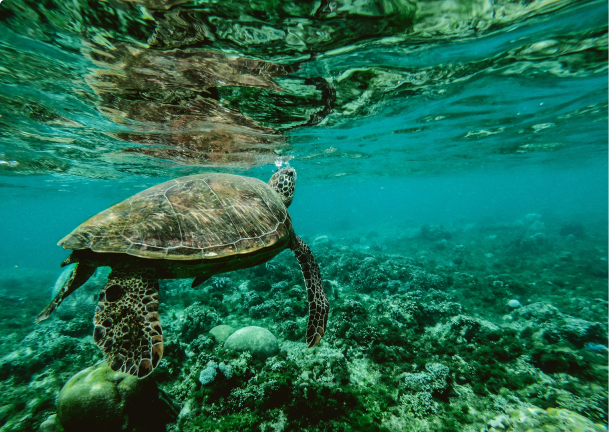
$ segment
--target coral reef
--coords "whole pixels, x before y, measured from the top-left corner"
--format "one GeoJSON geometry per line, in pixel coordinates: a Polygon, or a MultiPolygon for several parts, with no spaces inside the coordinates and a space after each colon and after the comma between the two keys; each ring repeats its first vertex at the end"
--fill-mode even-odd
{"type": "MultiPolygon", "coordinates": [[[[606,255],[606,245],[600,244],[593,228],[567,228],[534,214],[508,225],[428,227],[424,230],[378,233],[343,235],[339,241],[327,233],[310,242],[319,262],[332,308],[327,330],[319,346],[309,351],[303,341],[307,314],[306,294],[297,264],[287,251],[267,264],[213,278],[193,289],[189,280],[161,282],[161,320],[164,324],[165,356],[152,377],[178,408],[179,416],[166,427],[170,431],[220,430],[267,431],[296,430],[323,431],[521,431],[527,424],[530,430],[607,430],[607,278],[596,266],[606,255]],[[230,341],[254,326],[271,335],[271,349],[261,355],[254,349],[235,349],[230,341]]],[[[0,359],[1,390],[5,396],[0,412],[3,431],[31,431],[43,424],[48,431],[57,423],[55,397],[72,375],[101,359],[91,337],[91,315],[96,291],[105,283],[102,274],[67,301],[67,309],[42,326],[15,326],[19,316],[0,322],[6,336],[0,346],[4,357],[0,359]]]]}
{"type": "Polygon", "coordinates": [[[182,340],[189,342],[197,338],[198,335],[207,333],[221,323],[220,317],[213,308],[203,306],[199,303],[195,302],[184,310],[180,323],[182,340]]]}
{"type": "Polygon", "coordinates": [[[571,431],[606,432],[607,428],[599,424],[594,423],[588,419],[574,412],[564,409],[551,409],[544,410],[537,408],[525,408],[511,411],[508,415],[500,415],[496,417],[488,422],[489,427],[488,432],[550,432],[571,431]]]}

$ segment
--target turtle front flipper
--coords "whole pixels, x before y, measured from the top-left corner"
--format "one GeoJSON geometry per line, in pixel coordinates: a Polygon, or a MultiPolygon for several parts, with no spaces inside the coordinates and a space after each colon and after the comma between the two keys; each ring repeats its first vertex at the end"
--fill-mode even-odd
{"type": "Polygon", "coordinates": [[[50,316],[57,308],[61,304],[63,300],[80,287],[94,274],[96,268],[82,262],[78,262],[75,267],[71,275],[67,280],[56,296],[51,302],[38,316],[35,321],[36,324],[49,318],[50,316]]]}
{"type": "Polygon", "coordinates": [[[202,276],[196,276],[192,283],[191,288],[195,288],[197,287],[209,279],[212,275],[210,274],[202,276]]]}
{"type": "Polygon", "coordinates": [[[159,283],[154,269],[138,268],[137,270],[121,269],[113,269],[107,284],[100,294],[94,320],[94,340],[103,352],[107,362],[112,369],[142,378],[148,375],[158,366],[163,354],[163,340],[158,311],[159,305],[159,283]]]}
{"type": "Polygon", "coordinates": [[[329,304],[323,287],[323,283],[318,265],[309,247],[295,234],[292,241],[291,248],[298,261],[302,271],[307,291],[309,310],[309,315],[307,327],[306,340],[308,347],[312,348],[316,346],[325,333],[328,316],[329,304]]]}

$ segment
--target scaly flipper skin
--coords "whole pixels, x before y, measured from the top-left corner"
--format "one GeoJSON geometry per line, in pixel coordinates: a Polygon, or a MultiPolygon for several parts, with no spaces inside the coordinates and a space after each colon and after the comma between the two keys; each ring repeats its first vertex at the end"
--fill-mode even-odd
{"type": "Polygon", "coordinates": [[[307,292],[309,308],[309,315],[306,336],[306,341],[309,348],[315,347],[319,342],[325,333],[328,316],[329,304],[323,287],[323,283],[318,265],[310,249],[303,240],[295,234],[290,248],[293,252],[300,265],[303,275],[307,292]]]}
{"type": "MultiPolygon", "coordinates": [[[[77,263],[75,268],[70,278],[66,282],[55,298],[51,302],[39,315],[36,319],[36,324],[49,318],[52,313],[54,312],[64,299],[85,283],[95,272],[96,268],[88,265],[85,263],[77,263]]],[[[68,259],[63,262],[69,264],[68,259]]]]}
{"type": "Polygon", "coordinates": [[[94,320],[94,341],[104,353],[107,362],[113,370],[130,374],[142,378],[148,375],[158,366],[163,354],[163,340],[158,311],[159,303],[159,286],[155,269],[139,267],[134,269],[126,268],[114,268],[104,289],[101,293],[94,320]]]}

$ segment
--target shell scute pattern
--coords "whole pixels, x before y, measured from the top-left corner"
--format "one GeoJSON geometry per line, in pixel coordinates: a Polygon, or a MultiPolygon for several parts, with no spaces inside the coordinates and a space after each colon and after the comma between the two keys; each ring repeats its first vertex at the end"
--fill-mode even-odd
{"type": "Polygon", "coordinates": [[[166,196],[171,203],[179,221],[182,232],[182,246],[194,248],[199,250],[223,244],[233,243],[239,239],[239,235],[232,223],[229,215],[225,212],[221,201],[205,181],[205,178],[199,179],[193,179],[189,177],[180,180],[178,186],[167,191],[166,196]]]}
{"type": "Polygon", "coordinates": [[[208,180],[208,185],[217,195],[239,234],[240,240],[260,238],[273,229],[278,223],[277,217],[273,215],[265,204],[264,198],[242,177],[232,178],[229,179],[222,176],[217,176],[208,180]]]}
{"type": "MultiPolygon", "coordinates": [[[[157,248],[164,248],[180,246],[181,238],[179,222],[177,217],[170,202],[166,199],[164,194],[158,194],[151,197],[138,197],[137,195],[130,199],[130,215],[123,231],[123,236],[134,245],[139,245],[157,248]]],[[[110,225],[109,229],[113,229],[110,225]]]]}
{"type": "MultiPolygon", "coordinates": [[[[275,223],[285,223],[288,218],[288,214],[284,204],[277,196],[276,193],[269,194],[270,189],[268,185],[259,180],[247,177],[244,177],[244,179],[261,198],[268,209],[270,214],[274,216],[275,223]]],[[[269,225],[273,224],[273,220],[268,220],[269,225]]]]}
{"type": "Polygon", "coordinates": [[[70,249],[75,250],[80,249],[91,248],[94,244],[98,244],[97,249],[101,249],[103,243],[110,244],[114,242],[120,242],[124,244],[122,233],[129,216],[129,208],[124,202],[116,205],[94,216],[86,221],[71,233],[59,241],[58,245],[63,245],[65,249],[70,249]],[[102,239],[107,238],[107,240],[102,239]]]}
{"type": "Polygon", "coordinates": [[[118,248],[126,248],[130,247],[132,243],[127,239],[119,235],[118,236],[110,235],[102,235],[100,236],[92,237],[90,241],[90,249],[96,252],[101,252],[112,251],[118,248]]]}
{"type": "Polygon", "coordinates": [[[166,258],[168,252],[168,248],[156,247],[143,244],[135,243],[130,245],[130,247],[125,250],[117,250],[117,252],[123,252],[134,256],[146,258],[151,259],[162,259],[166,258]]]}
{"type": "Polygon", "coordinates": [[[289,235],[291,223],[285,207],[275,192],[266,184],[259,180],[226,174],[211,174],[190,176],[166,182],[141,192],[87,220],[58,243],[66,249],[91,249],[96,252],[124,253],[143,258],[182,260],[211,259],[237,254],[250,253],[276,243],[289,235]]]}

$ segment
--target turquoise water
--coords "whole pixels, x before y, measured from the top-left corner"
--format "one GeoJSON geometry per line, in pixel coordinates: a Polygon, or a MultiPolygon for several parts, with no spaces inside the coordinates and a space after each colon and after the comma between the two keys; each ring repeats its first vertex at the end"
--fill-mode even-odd
{"type": "Polygon", "coordinates": [[[224,1],[113,0],[105,2],[4,1],[0,3],[0,177],[0,301],[2,305],[0,355],[0,431],[156,430],[339,431],[544,431],[607,430],[608,55],[607,2],[595,1],[224,1]],[[91,216],[156,184],[192,174],[229,173],[269,181],[276,164],[290,164],[298,173],[294,202],[288,207],[295,231],[310,247],[320,268],[330,308],[327,327],[317,348],[306,349],[307,297],[300,269],[289,250],[263,265],[215,276],[194,289],[190,279],[160,280],[160,314],[165,355],[153,373],[142,380],[110,371],[92,336],[98,296],[108,281],[108,267],[102,267],[44,323],[33,322],[49,301],[68,252],[55,244],[91,216]],[[217,325],[266,328],[278,347],[269,357],[238,349],[209,333],[217,325]]]}

